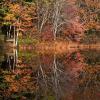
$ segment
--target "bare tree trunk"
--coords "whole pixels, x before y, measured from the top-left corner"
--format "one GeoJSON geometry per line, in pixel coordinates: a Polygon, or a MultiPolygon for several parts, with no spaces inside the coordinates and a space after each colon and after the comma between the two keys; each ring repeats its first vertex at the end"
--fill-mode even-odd
{"type": "Polygon", "coordinates": [[[65,0],[55,0],[54,2],[54,6],[53,10],[54,8],[53,13],[53,19],[52,17],[53,24],[53,28],[54,40],[56,40],[58,29],[58,27],[59,29],[62,24],[63,24],[62,19],[62,12],[61,11],[65,0]]]}
{"type": "Polygon", "coordinates": [[[43,2],[45,1],[42,0],[38,1],[40,0],[37,0],[37,12],[38,20],[37,27],[39,35],[42,36],[42,32],[44,27],[45,27],[45,25],[49,18],[50,8],[49,9],[50,5],[43,2]]]}
{"type": "Polygon", "coordinates": [[[60,100],[59,96],[60,97],[59,85],[60,87],[59,82],[59,75],[56,61],[56,55],[54,54],[53,69],[53,75],[54,73],[53,80],[54,89],[56,96],[56,100],[60,100]],[[58,94],[59,94],[59,95],[58,96],[58,94]]]}
{"type": "Polygon", "coordinates": [[[8,34],[9,38],[11,38],[11,26],[12,28],[11,24],[9,27],[8,34]]]}

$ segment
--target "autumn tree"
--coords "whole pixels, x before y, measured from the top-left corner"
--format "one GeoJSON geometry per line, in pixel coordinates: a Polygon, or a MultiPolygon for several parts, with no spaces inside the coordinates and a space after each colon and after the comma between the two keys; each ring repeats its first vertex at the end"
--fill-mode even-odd
{"type": "Polygon", "coordinates": [[[67,36],[64,36],[70,38],[70,40],[72,40],[71,38],[78,38],[73,35],[81,35],[82,37],[83,29],[84,31],[82,24],[80,24],[79,20],[77,13],[77,7],[75,5],[75,0],[70,1],[68,0],[56,0],[58,1],[50,0],[52,1],[45,0],[47,1],[43,0],[41,1],[37,1],[38,11],[37,9],[38,15],[38,30],[40,30],[40,33],[43,34],[43,38],[45,34],[45,37],[47,37],[51,35],[51,38],[53,35],[53,40],[57,40],[55,39],[59,36],[63,36],[64,34],[67,36]],[[73,32],[72,30],[71,28],[73,28],[73,32]],[[69,29],[69,33],[68,31],[69,29]]]}
{"type": "Polygon", "coordinates": [[[100,1],[98,0],[77,0],[77,4],[79,8],[79,15],[81,19],[79,20],[84,23],[85,31],[86,34],[85,35],[84,42],[87,43],[95,43],[99,42],[100,35],[99,37],[100,29],[100,1]]]}
{"type": "Polygon", "coordinates": [[[84,30],[83,23],[80,22],[80,16],[78,15],[78,11],[76,3],[76,0],[70,0],[72,1],[66,0],[36,0],[32,1],[26,0],[21,0],[21,2],[17,1],[11,1],[7,0],[8,3],[5,2],[5,6],[7,6],[9,11],[7,12],[5,17],[4,18],[5,22],[9,22],[14,26],[16,27],[17,33],[21,33],[30,37],[34,37],[34,33],[37,33],[35,37],[35,39],[37,35],[42,40],[55,40],[59,38],[67,39],[69,41],[80,41],[80,40],[83,36],[84,30]]]}
{"type": "Polygon", "coordinates": [[[100,19],[99,20],[100,13],[99,15],[100,9],[100,1],[98,0],[78,0],[77,3],[78,1],[78,5],[80,9],[79,13],[81,18],[81,21],[83,21],[85,25],[86,30],[87,29],[90,29],[95,28],[96,29],[100,29],[99,25],[100,27],[99,23],[100,19]]]}
{"type": "Polygon", "coordinates": [[[7,33],[6,31],[8,38],[11,34],[15,36],[14,34],[16,34],[16,41],[18,41],[18,35],[22,34],[23,36],[34,37],[34,35],[36,32],[37,31],[36,27],[35,23],[36,25],[36,11],[35,4],[34,2],[30,3],[27,3],[23,0],[21,2],[17,1],[10,1],[8,0],[6,3],[4,0],[3,4],[3,8],[6,7],[7,7],[7,12],[6,12],[4,17],[3,18],[3,24],[6,24],[8,28],[7,29],[7,33]],[[13,32],[11,32],[12,30],[13,28],[13,32]]]}

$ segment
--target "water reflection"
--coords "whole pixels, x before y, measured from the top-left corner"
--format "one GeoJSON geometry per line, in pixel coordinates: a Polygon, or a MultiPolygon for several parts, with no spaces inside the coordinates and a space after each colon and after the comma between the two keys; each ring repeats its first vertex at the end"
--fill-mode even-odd
{"type": "Polygon", "coordinates": [[[16,49],[13,53],[14,54],[8,53],[4,56],[4,61],[2,61],[1,67],[4,78],[5,77],[7,84],[8,82],[8,87],[6,90],[5,88],[7,96],[4,92],[1,92],[5,94],[2,94],[3,98],[4,98],[8,100],[14,99],[13,100],[39,100],[99,100],[100,92],[99,87],[100,89],[100,73],[99,75],[100,67],[100,61],[99,52],[97,51],[96,50],[94,55],[98,55],[93,60],[93,56],[89,56],[95,52],[93,51],[77,51],[68,53],[68,52],[63,54],[57,55],[59,54],[47,54],[35,53],[32,51],[28,51],[19,52],[18,55],[18,60],[17,57],[17,53],[16,49]],[[11,71],[7,73],[9,74],[5,74],[5,69],[9,69],[11,71]],[[91,64],[90,61],[95,62],[95,63],[91,64]],[[99,60],[94,60],[97,59],[99,60]]]}
{"type": "Polygon", "coordinates": [[[8,52],[10,51],[6,52],[6,49],[4,54],[3,57],[4,58],[3,61],[1,63],[1,69],[6,70],[11,70],[9,71],[13,70],[14,72],[17,62],[17,50],[16,49],[12,50],[12,52],[8,52]]]}

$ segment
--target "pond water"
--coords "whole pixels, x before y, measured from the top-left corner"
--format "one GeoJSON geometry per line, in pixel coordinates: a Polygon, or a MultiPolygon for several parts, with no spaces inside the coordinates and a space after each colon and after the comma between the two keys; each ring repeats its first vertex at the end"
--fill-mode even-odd
{"type": "Polygon", "coordinates": [[[22,51],[14,49],[15,50],[4,50],[1,47],[0,52],[0,100],[100,100],[100,52],[96,50],[91,50],[83,51],[79,50],[72,52],[68,52],[60,54],[44,53],[39,52],[31,50],[24,50],[22,51]]]}

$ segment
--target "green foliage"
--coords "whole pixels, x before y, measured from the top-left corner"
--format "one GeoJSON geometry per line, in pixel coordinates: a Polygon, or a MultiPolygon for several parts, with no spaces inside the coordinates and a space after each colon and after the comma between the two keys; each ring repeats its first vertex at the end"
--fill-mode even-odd
{"type": "Polygon", "coordinates": [[[93,29],[89,29],[86,34],[87,35],[96,34],[95,30],[96,31],[97,30],[93,29]]]}
{"type": "Polygon", "coordinates": [[[3,25],[7,25],[7,26],[11,25],[11,22],[3,22],[3,25]]]}
{"type": "Polygon", "coordinates": [[[3,17],[5,13],[5,10],[4,9],[0,9],[0,17],[3,17]]]}
{"type": "Polygon", "coordinates": [[[4,2],[2,1],[4,0],[0,0],[0,3],[4,2]]]}
{"type": "Polygon", "coordinates": [[[0,89],[2,89],[3,90],[8,88],[8,84],[4,83],[1,83],[0,85],[0,89]]]}
{"type": "Polygon", "coordinates": [[[15,76],[15,80],[20,80],[18,79],[22,78],[22,76],[18,74],[15,76]]]}
{"type": "Polygon", "coordinates": [[[91,35],[94,35],[100,37],[99,31],[100,33],[100,31],[92,28],[92,29],[87,30],[85,35],[87,36],[91,35]]]}
{"type": "Polygon", "coordinates": [[[35,52],[26,51],[22,52],[20,50],[20,53],[18,53],[18,57],[23,58],[23,57],[27,60],[25,61],[30,61],[32,57],[36,57],[38,54],[35,52]]]}
{"type": "Polygon", "coordinates": [[[13,100],[19,100],[20,99],[20,95],[16,94],[12,94],[11,97],[13,100]]]}
{"type": "Polygon", "coordinates": [[[28,99],[32,99],[30,98],[34,96],[34,94],[33,93],[26,91],[28,92],[22,92],[22,95],[28,98],[28,99]]]}
{"type": "Polygon", "coordinates": [[[4,78],[1,74],[0,78],[0,82],[1,82],[5,79],[4,78]]]}
{"type": "Polygon", "coordinates": [[[33,45],[39,42],[37,39],[31,38],[25,37],[27,38],[21,39],[20,38],[18,42],[20,45],[24,44],[28,45],[29,44],[33,45]]]}
{"type": "Polygon", "coordinates": [[[90,50],[92,51],[87,51],[83,52],[83,53],[85,57],[85,62],[90,65],[99,65],[100,63],[100,55],[98,51],[96,51],[90,50]]]}
{"type": "Polygon", "coordinates": [[[25,2],[32,2],[34,0],[25,0],[25,2]]]}
{"type": "Polygon", "coordinates": [[[6,15],[6,14],[8,11],[7,7],[4,7],[0,8],[0,26],[2,26],[2,24],[4,21],[4,19],[3,19],[6,15]]]}
{"type": "Polygon", "coordinates": [[[0,90],[4,90],[8,88],[9,85],[8,84],[5,80],[3,74],[0,74],[0,90]]]}
{"type": "Polygon", "coordinates": [[[99,43],[100,41],[100,31],[95,29],[90,29],[86,31],[85,34],[84,38],[80,41],[85,44],[86,44],[99,43]]]}

